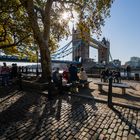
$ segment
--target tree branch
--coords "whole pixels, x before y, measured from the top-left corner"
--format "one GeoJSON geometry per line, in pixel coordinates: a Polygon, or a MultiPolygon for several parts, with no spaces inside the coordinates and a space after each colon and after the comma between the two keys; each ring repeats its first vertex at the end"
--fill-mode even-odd
{"type": "Polygon", "coordinates": [[[34,36],[37,41],[40,42],[42,41],[42,36],[41,32],[39,28],[38,22],[36,21],[38,21],[37,18],[36,14],[34,10],[34,7],[33,0],[20,0],[20,1],[23,5],[27,11],[31,25],[31,26],[33,30],[34,36]]]}
{"type": "Polygon", "coordinates": [[[18,44],[23,43],[21,42],[30,36],[31,35],[28,35],[24,37],[18,41],[10,44],[4,44],[0,46],[0,49],[3,49],[15,46],[20,45],[18,44]]]}

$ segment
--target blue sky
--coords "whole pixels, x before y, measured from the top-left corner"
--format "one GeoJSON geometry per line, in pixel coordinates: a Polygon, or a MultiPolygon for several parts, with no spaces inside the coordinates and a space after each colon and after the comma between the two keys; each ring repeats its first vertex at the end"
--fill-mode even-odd
{"type": "Polygon", "coordinates": [[[113,59],[120,59],[122,62],[123,65],[126,61],[130,60],[130,57],[135,56],[140,57],[140,14],[140,0],[115,0],[112,6],[111,11],[111,17],[106,20],[105,25],[102,29],[102,36],[104,36],[110,40],[110,48],[113,59]]]}
{"type": "MultiPolygon", "coordinates": [[[[100,38],[101,41],[103,37],[106,37],[110,42],[110,51],[113,59],[117,59],[121,60],[122,64],[126,63],[125,62],[130,60],[130,57],[135,56],[140,57],[140,12],[140,0],[115,0],[111,8],[110,13],[111,17],[106,19],[105,20],[105,25],[106,26],[102,27],[102,35],[100,38]]],[[[96,49],[92,48],[90,48],[90,58],[92,58],[96,60],[96,62],[98,58],[98,54],[96,49]]],[[[63,40],[60,44],[61,47],[68,43],[69,42],[68,40],[66,41],[63,40]]],[[[71,60],[71,55],[70,55],[66,58],[61,58],[61,60],[67,60],[65,59],[71,60]]]]}

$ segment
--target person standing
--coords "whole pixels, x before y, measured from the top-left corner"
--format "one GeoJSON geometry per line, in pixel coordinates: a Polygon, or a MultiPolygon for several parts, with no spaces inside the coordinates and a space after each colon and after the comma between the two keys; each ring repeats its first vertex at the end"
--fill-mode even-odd
{"type": "Polygon", "coordinates": [[[13,79],[17,77],[18,73],[18,69],[17,64],[12,64],[11,73],[11,78],[13,79]]]}
{"type": "Polygon", "coordinates": [[[78,73],[77,67],[72,64],[70,64],[69,70],[70,78],[70,82],[72,82],[72,83],[77,81],[78,79],[77,71],[78,73]]]}
{"type": "Polygon", "coordinates": [[[2,85],[6,86],[9,85],[9,78],[10,70],[8,66],[7,66],[5,62],[4,61],[2,68],[1,69],[2,81],[2,85]]]}
{"type": "Polygon", "coordinates": [[[130,80],[131,76],[131,67],[129,65],[126,67],[127,75],[127,79],[130,80]]]}

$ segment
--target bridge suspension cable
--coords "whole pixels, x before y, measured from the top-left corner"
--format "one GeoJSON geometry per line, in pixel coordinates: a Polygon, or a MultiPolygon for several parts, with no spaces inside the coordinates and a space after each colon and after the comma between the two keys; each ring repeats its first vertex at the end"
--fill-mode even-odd
{"type": "Polygon", "coordinates": [[[57,53],[60,52],[60,53],[67,49],[71,43],[73,41],[71,40],[70,42],[63,47],[59,49],[55,52],[51,55],[59,54],[57,53]]]}
{"type": "MultiPolygon", "coordinates": [[[[54,55],[52,55],[52,58],[56,59],[57,58],[62,58],[67,56],[72,53],[72,51],[79,47],[80,47],[81,41],[77,43],[76,46],[70,47],[71,48],[66,47],[68,48],[62,51],[64,52],[57,53],[54,55]]],[[[71,40],[71,42],[72,42],[72,41],[71,40]]],[[[69,44],[69,46],[70,46],[70,45],[69,44]]]]}
{"type": "Polygon", "coordinates": [[[54,54],[51,55],[51,57],[55,59],[60,57],[61,55],[67,51],[69,46],[70,46],[71,42],[70,41],[67,45],[60,49],[59,50],[59,51],[54,53],[54,54]]]}
{"type": "Polygon", "coordinates": [[[112,56],[109,50],[109,55],[112,62],[113,60],[112,56]]]}

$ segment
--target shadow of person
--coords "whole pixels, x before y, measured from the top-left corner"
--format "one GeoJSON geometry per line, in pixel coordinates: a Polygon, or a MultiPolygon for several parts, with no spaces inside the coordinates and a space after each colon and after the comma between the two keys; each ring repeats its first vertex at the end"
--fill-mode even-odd
{"type": "Polygon", "coordinates": [[[69,118],[73,121],[80,121],[80,122],[85,120],[89,117],[88,116],[86,105],[87,105],[91,106],[92,110],[93,111],[97,110],[96,103],[93,99],[87,99],[80,97],[76,97],[73,95],[68,97],[69,100],[66,102],[69,102],[71,105],[71,113],[69,114],[69,118]]]}
{"type": "Polygon", "coordinates": [[[82,87],[78,89],[78,90],[80,94],[80,95],[93,96],[92,93],[94,90],[95,89],[85,88],[82,87]]]}
{"type": "Polygon", "coordinates": [[[56,120],[58,120],[59,121],[61,117],[61,113],[62,99],[60,98],[56,101],[55,108],[55,116],[56,120]]]}
{"type": "Polygon", "coordinates": [[[76,101],[72,103],[71,112],[71,114],[70,115],[72,120],[74,121],[78,121],[80,120],[76,118],[78,117],[79,118],[81,118],[80,121],[83,121],[87,119],[88,118],[88,114],[86,110],[84,105],[80,102],[78,101],[76,101]]]}
{"type": "Polygon", "coordinates": [[[78,95],[82,100],[83,103],[91,105],[91,106],[93,110],[97,110],[96,103],[94,98],[94,94],[91,93],[96,89],[84,88],[79,88],[79,92],[78,95]],[[83,97],[88,97],[85,99],[81,97],[83,97]]]}

